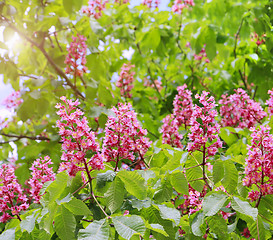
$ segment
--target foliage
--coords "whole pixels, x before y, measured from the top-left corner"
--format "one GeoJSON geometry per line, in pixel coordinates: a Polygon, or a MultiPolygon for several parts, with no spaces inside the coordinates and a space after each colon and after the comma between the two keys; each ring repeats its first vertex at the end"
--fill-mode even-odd
{"type": "Polygon", "coordinates": [[[273,145],[272,129],[273,83],[271,79],[273,64],[272,58],[273,44],[273,3],[268,0],[206,0],[170,1],[167,9],[158,9],[158,0],[146,0],[138,6],[132,7],[128,1],[80,0],[5,0],[0,2],[0,9],[3,39],[0,43],[0,68],[5,83],[11,84],[15,92],[2,103],[14,114],[10,119],[0,118],[0,234],[0,239],[94,239],[98,240],[119,239],[251,239],[272,239],[273,233],[273,157],[271,149],[273,145]]]}

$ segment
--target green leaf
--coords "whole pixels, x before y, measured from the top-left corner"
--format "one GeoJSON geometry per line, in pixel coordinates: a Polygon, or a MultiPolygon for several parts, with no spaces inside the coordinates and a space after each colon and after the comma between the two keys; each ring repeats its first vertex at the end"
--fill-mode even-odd
{"type": "Polygon", "coordinates": [[[187,167],[186,172],[187,180],[190,181],[192,180],[191,185],[193,188],[199,192],[202,192],[205,184],[204,185],[204,181],[200,180],[195,180],[203,177],[202,167],[200,166],[196,166],[198,165],[202,162],[202,158],[203,156],[201,152],[193,152],[195,153],[191,154],[185,165],[186,169],[187,167]]]}
{"type": "Polygon", "coordinates": [[[157,191],[155,192],[154,196],[154,200],[159,203],[163,202],[168,201],[171,199],[172,195],[173,189],[169,181],[167,179],[165,182],[164,180],[162,184],[161,182],[161,185],[157,191]]]}
{"type": "Polygon", "coordinates": [[[168,207],[164,205],[153,205],[154,207],[159,209],[159,212],[162,219],[165,219],[173,221],[176,225],[178,225],[180,221],[180,213],[177,209],[168,207]]]}
{"type": "Polygon", "coordinates": [[[237,137],[234,133],[230,132],[229,128],[224,128],[226,127],[222,128],[221,127],[219,135],[228,145],[229,146],[230,146],[236,142],[238,138],[237,137]]]}
{"type": "Polygon", "coordinates": [[[116,175],[116,172],[112,171],[113,170],[109,170],[104,173],[98,173],[97,176],[97,187],[100,188],[104,187],[106,182],[112,182],[114,179],[116,175]]]}
{"type": "Polygon", "coordinates": [[[129,217],[125,216],[121,216],[113,217],[112,219],[116,230],[120,236],[128,240],[135,234],[144,235],[146,230],[145,225],[141,217],[134,215],[129,217]]]}
{"type": "Polygon", "coordinates": [[[15,240],[15,229],[17,228],[10,228],[12,229],[8,229],[3,232],[0,236],[0,239],[3,240],[15,240]]]}
{"type": "Polygon", "coordinates": [[[152,30],[147,32],[143,38],[141,42],[141,46],[145,48],[151,49],[155,50],[158,46],[161,40],[160,31],[158,28],[153,28],[152,30]]]}
{"type": "Polygon", "coordinates": [[[256,239],[271,239],[272,235],[268,230],[266,230],[261,217],[259,215],[256,220],[251,224],[248,224],[248,226],[251,236],[256,239]]]}
{"type": "Polygon", "coordinates": [[[205,196],[202,204],[203,208],[203,213],[204,211],[205,216],[212,216],[216,214],[222,207],[226,201],[228,197],[226,194],[222,193],[216,193],[217,192],[205,196]]]}
{"type": "Polygon", "coordinates": [[[228,193],[233,194],[236,189],[238,181],[238,172],[234,164],[231,160],[227,160],[223,162],[224,164],[224,176],[221,182],[222,182],[223,186],[224,186],[228,193]]]}
{"type": "Polygon", "coordinates": [[[56,231],[57,234],[61,240],[68,240],[75,239],[74,234],[76,226],[76,221],[74,215],[62,205],[58,207],[58,212],[54,219],[54,224],[56,231]]]}
{"type": "Polygon", "coordinates": [[[65,207],[71,212],[75,215],[85,215],[83,216],[91,215],[91,213],[89,209],[86,204],[82,201],[78,199],[74,198],[72,198],[72,200],[64,204],[65,207]]]}
{"type": "Polygon", "coordinates": [[[169,236],[166,231],[165,231],[163,226],[159,224],[149,224],[147,221],[145,225],[145,227],[149,229],[159,233],[165,236],[166,237],[168,237],[169,236]]]}
{"type": "Polygon", "coordinates": [[[64,172],[58,173],[56,176],[56,177],[55,181],[51,183],[47,189],[48,193],[50,194],[49,201],[53,201],[57,199],[62,193],[66,187],[67,186],[67,182],[69,178],[69,177],[65,171],[64,172]]]}
{"type": "Polygon", "coordinates": [[[73,5],[74,0],[63,0],[63,6],[65,10],[68,14],[71,14],[72,13],[73,5]]]}
{"type": "Polygon", "coordinates": [[[183,173],[179,171],[176,171],[171,174],[171,178],[170,178],[172,186],[174,187],[177,192],[182,194],[184,195],[188,195],[189,191],[188,184],[187,180],[184,174],[185,173],[183,173]]]}
{"type": "Polygon", "coordinates": [[[123,182],[127,191],[134,196],[141,200],[143,200],[146,198],[146,194],[145,181],[137,171],[119,171],[117,175],[123,182]]]}
{"type": "Polygon", "coordinates": [[[240,199],[239,198],[234,196],[231,201],[231,205],[233,209],[245,215],[251,216],[254,220],[254,222],[257,218],[258,213],[258,209],[257,208],[253,208],[247,201],[244,201],[240,199]]]}
{"type": "Polygon", "coordinates": [[[104,195],[106,199],[107,204],[106,205],[113,214],[117,209],[119,209],[120,208],[123,202],[123,200],[125,192],[124,185],[120,178],[115,178],[107,192],[104,195]]]}
{"type": "Polygon", "coordinates": [[[224,166],[222,161],[220,160],[216,161],[213,165],[213,178],[214,184],[219,183],[217,182],[221,181],[224,176],[224,166]]]}
{"type": "Polygon", "coordinates": [[[202,212],[198,212],[195,216],[192,222],[191,227],[192,231],[195,236],[202,236],[203,234],[200,228],[201,226],[204,222],[204,213],[202,212]]]}
{"type": "Polygon", "coordinates": [[[216,35],[213,29],[209,26],[207,29],[205,40],[205,44],[206,44],[205,48],[207,56],[211,62],[216,55],[216,35]]]}
{"type": "Polygon", "coordinates": [[[38,211],[34,211],[31,215],[28,216],[20,222],[20,225],[22,230],[26,230],[29,233],[31,233],[33,230],[35,226],[35,222],[37,217],[37,213],[36,212],[38,211]]]}
{"type": "Polygon", "coordinates": [[[81,229],[79,230],[78,239],[81,240],[108,240],[109,238],[110,229],[105,219],[100,219],[102,220],[96,221],[96,220],[89,224],[85,229],[81,229]]]}
{"type": "Polygon", "coordinates": [[[224,218],[220,215],[214,215],[214,216],[209,218],[207,222],[209,222],[208,223],[210,230],[211,231],[217,235],[218,239],[229,239],[228,232],[227,224],[224,218]]]}

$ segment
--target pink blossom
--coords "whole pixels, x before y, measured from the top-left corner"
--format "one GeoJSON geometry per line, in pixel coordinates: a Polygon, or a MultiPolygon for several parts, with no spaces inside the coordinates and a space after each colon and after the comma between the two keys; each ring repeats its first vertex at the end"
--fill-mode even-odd
{"type": "Polygon", "coordinates": [[[273,135],[270,134],[270,127],[261,125],[260,129],[256,128],[251,128],[252,133],[251,136],[251,145],[248,145],[248,151],[246,161],[245,173],[245,177],[243,180],[243,184],[249,187],[255,185],[259,190],[253,190],[249,193],[248,197],[253,201],[257,200],[261,197],[269,194],[273,194],[273,135]]]}
{"type": "Polygon", "coordinates": [[[254,41],[255,42],[257,46],[259,46],[265,43],[265,40],[266,34],[263,34],[261,37],[256,33],[255,32],[251,34],[251,41],[254,41]]]}
{"type": "Polygon", "coordinates": [[[153,82],[149,79],[148,78],[144,78],[143,81],[143,85],[147,87],[150,87],[155,88],[155,85],[159,92],[160,91],[161,91],[163,87],[162,88],[162,84],[161,81],[155,80],[153,82]]]}
{"type": "Polygon", "coordinates": [[[59,171],[67,170],[70,176],[75,176],[77,172],[82,170],[86,171],[89,166],[91,170],[98,169],[104,169],[104,156],[100,153],[100,149],[99,145],[96,141],[95,133],[90,130],[87,119],[84,114],[81,110],[77,108],[79,101],[77,100],[74,102],[65,98],[66,97],[61,97],[61,100],[66,104],[64,105],[58,103],[55,108],[59,109],[57,113],[61,118],[62,121],[57,120],[57,125],[59,129],[59,134],[61,135],[63,152],[61,158],[62,162],[60,166],[59,171]],[[87,152],[93,153],[93,155],[88,161],[86,157],[87,152]]]}
{"type": "Polygon", "coordinates": [[[52,169],[52,167],[50,168],[47,166],[53,164],[49,156],[47,156],[43,158],[45,159],[40,158],[35,160],[32,165],[33,166],[29,169],[32,171],[32,178],[29,179],[28,183],[31,187],[30,191],[30,195],[34,200],[35,203],[39,203],[41,198],[40,191],[42,188],[45,182],[52,181],[56,180],[55,179],[55,174],[52,169]]]}
{"type": "Polygon", "coordinates": [[[180,126],[184,123],[185,127],[190,125],[190,119],[192,115],[193,111],[193,107],[192,96],[191,98],[192,93],[190,90],[186,89],[187,87],[187,85],[185,84],[182,86],[177,87],[178,93],[175,97],[174,101],[173,102],[174,110],[173,108],[173,113],[178,122],[179,127],[180,126]]]}
{"type": "Polygon", "coordinates": [[[0,222],[5,222],[15,216],[19,219],[20,219],[19,214],[21,211],[25,211],[29,206],[27,203],[28,200],[26,196],[23,192],[22,186],[19,184],[17,179],[14,173],[14,168],[10,165],[3,164],[1,168],[0,169],[0,212],[1,216],[0,218],[0,222]]]}
{"type": "Polygon", "coordinates": [[[164,144],[168,144],[174,147],[181,148],[183,148],[181,141],[183,138],[183,137],[178,131],[179,127],[179,123],[177,119],[173,116],[175,115],[167,115],[163,120],[163,125],[160,130],[160,133],[162,133],[162,143],[164,144]]]}
{"type": "Polygon", "coordinates": [[[273,88],[272,90],[268,90],[268,94],[270,94],[270,96],[268,100],[266,101],[266,105],[268,105],[268,110],[269,116],[272,116],[273,114],[273,88]]]}
{"type": "Polygon", "coordinates": [[[131,103],[125,104],[119,103],[117,108],[113,106],[112,110],[115,114],[115,116],[109,116],[106,124],[105,133],[105,137],[103,143],[103,153],[107,160],[116,162],[116,168],[119,161],[127,159],[131,161],[140,162],[144,162],[144,156],[150,146],[151,143],[147,137],[145,137],[147,134],[147,130],[142,129],[137,119],[136,114],[132,108],[131,103]]]}
{"type": "Polygon", "coordinates": [[[189,6],[193,6],[195,5],[193,0],[183,0],[185,1],[179,0],[175,0],[173,5],[172,8],[172,12],[180,14],[182,14],[184,8],[188,8],[189,6]]]}
{"type": "Polygon", "coordinates": [[[190,215],[202,209],[202,207],[203,199],[207,192],[207,188],[205,185],[203,190],[201,193],[192,188],[190,184],[189,185],[189,195],[183,195],[183,197],[185,200],[185,202],[177,207],[179,208],[177,209],[181,210],[182,214],[188,214],[190,215]]]}
{"type": "Polygon", "coordinates": [[[86,38],[84,36],[77,34],[76,38],[75,36],[72,37],[72,41],[67,49],[68,53],[65,60],[66,68],[65,74],[71,74],[75,77],[78,76],[82,76],[84,72],[85,74],[87,71],[87,67],[85,66],[86,62],[86,57],[87,47],[86,42],[85,44],[86,38]]]}
{"type": "Polygon", "coordinates": [[[142,3],[142,4],[147,6],[149,8],[158,8],[160,1],[158,0],[143,0],[142,3]]]}
{"type": "Polygon", "coordinates": [[[22,105],[23,99],[21,99],[21,95],[20,91],[15,91],[13,92],[7,97],[3,100],[2,105],[3,105],[8,109],[12,109],[17,108],[21,103],[22,105]]]}
{"type": "Polygon", "coordinates": [[[243,128],[248,128],[253,127],[256,123],[260,123],[262,119],[267,115],[263,110],[260,104],[251,99],[243,89],[239,88],[240,89],[234,90],[236,93],[229,96],[225,95],[222,95],[222,99],[218,102],[222,105],[220,108],[220,114],[222,118],[221,123],[222,126],[229,126],[243,128]]]}
{"type": "Polygon", "coordinates": [[[205,49],[206,48],[202,48],[202,49],[199,54],[194,54],[194,58],[197,62],[198,60],[198,63],[202,63],[200,62],[204,59],[205,62],[208,63],[211,61],[207,58],[207,55],[205,49]]]}
{"type": "Polygon", "coordinates": [[[133,86],[135,72],[131,71],[133,70],[131,69],[135,67],[135,65],[131,65],[130,63],[128,64],[123,64],[122,68],[121,69],[120,75],[117,81],[116,86],[120,88],[121,94],[121,95],[125,97],[130,98],[132,97],[132,94],[129,92],[132,90],[133,86]]]}
{"type": "Polygon", "coordinates": [[[130,0],[114,0],[115,3],[119,3],[121,5],[122,4],[126,4],[130,2],[130,0]]]}
{"type": "Polygon", "coordinates": [[[105,10],[105,6],[108,1],[106,0],[90,0],[88,3],[88,7],[82,9],[82,11],[85,15],[86,13],[88,17],[92,16],[96,19],[98,19],[102,16],[102,12],[105,10]]]}
{"type": "Polygon", "coordinates": [[[190,133],[188,136],[190,141],[192,141],[188,143],[187,149],[191,152],[196,151],[201,151],[207,158],[216,154],[218,148],[222,148],[222,143],[218,135],[220,128],[219,124],[216,122],[215,118],[217,115],[217,111],[214,109],[216,105],[213,96],[208,97],[209,93],[204,91],[203,91],[201,95],[197,95],[195,96],[199,101],[201,103],[202,107],[195,105],[190,123],[191,124],[190,133]]]}

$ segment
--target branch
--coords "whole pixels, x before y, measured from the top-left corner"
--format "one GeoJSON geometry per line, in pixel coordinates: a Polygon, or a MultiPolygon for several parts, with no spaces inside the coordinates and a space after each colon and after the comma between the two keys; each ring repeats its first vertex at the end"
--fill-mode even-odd
{"type": "Polygon", "coordinates": [[[75,93],[75,94],[84,100],[85,98],[82,94],[77,88],[68,78],[64,72],[57,66],[53,60],[48,54],[44,48],[44,47],[40,45],[34,41],[24,33],[18,29],[12,24],[11,24],[7,18],[2,15],[1,14],[2,20],[4,20],[8,25],[8,26],[16,32],[30,43],[34,46],[38,48],[43,54],[45,56],[49,63],[54,69],[58,75],[65,79],[65,81],[71,88],[75,93]]]}
{"type": "MultiPolygon", "coordinates": [[[[237,31],[235,35],[235,40],[234,47],[233,51],[235,59],[237,58],[236,50],[237,46],[237,44],[239,37],[242,26],[245,18],[243,17],[241,21],[237,31]]],[[[245,78],[245,77],[240,69],[238,71],[243,82],[246,89],[247,91],[247,84],[245,78]]]]}
{"type": "Polygon", "coordinates": [[[44,141],[48,141],[52,140],[48,138],[43,136],[32,136],[22,135],[18,135],[10,134],[0,133],[1,136],[9,137],[11,138],[15,138],[15,140],[10,141],[0,142],[0,144],[3,144],[11,142],[17,141],[21,139],[39,140],[44,141]]]}

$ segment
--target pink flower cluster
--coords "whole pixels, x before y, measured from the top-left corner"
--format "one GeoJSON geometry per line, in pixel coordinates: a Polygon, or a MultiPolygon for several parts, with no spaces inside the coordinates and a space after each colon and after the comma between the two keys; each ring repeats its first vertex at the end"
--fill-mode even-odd
{"type": "Polygon", "coordinates": [[[181,148],[183,148],[181,141],[183,138],[183,137],[178,131],[179,127],[179,123],[177,119],[175,118],[173,114],[169,115],[167,115],[163,120],[163,125],[160,130],[160,133],[162,133],[162,143],[164,144],[168,144],[174,147],[181,148]]]}
{"type": "Polygon", "coordinates": [[[206,195],[207,191],[207,189],[205,185],[204,188],[202,192],[201,193],[192,188],[190,184],[189,185],[189,195],[183,195],[183,197],[185,200],[185,202],[179,206],[178,207],[179,210],[181,210],[182,214],[188,214],[190,215],[200,210],[201,210],[204,196],[206,195]]]}
{"type": "Polygon", "coordinates": [[[178,93],[175,97],[174,101],[173,102],[174,109],[173,110],[173,114],[166,116],[163,120],[163,125],[160,131],[164,135],[162,136],[163,140],[162,143],[171,145],[174,147],[183,148],[182,144],[181,143],[182,138],[183,138],[181,134],[179,134],[178,130],[181,125],[185,125],[185,128],[190,125],[190,119],[192,115],[193,110],[192,93],[191,91],[186,89],[187,85],[185,84],[182,86],[177,87],[178,93]]]}
{"type": "Polygon", "coordinates": [[[219,100],[219,102],[222,106],[220,108],[220,114],[222,118],[221,123],[222,126],[229,126],[243,128],[249,128],[254,126],[257,122],[260,123],[263,118],[267,115],[261,107],[260,103],[256,102],[250,98],[248,94],[243,89],[239,88],[236,90],[234,90],[236,93],[229,96],[226,94],[222,95],[222,99],[219,100]]]}
{"type": "Polygon", "coordinates": [[[190,142],[187,147],[188,151],[192,152],[195,151],[201,151],[207,157],[215,155],[218,149],[222,147],[222,143],[218,135],[220,128],[219,124],[214,120],[217,115],[217,111],[214,109],[216,106],[214,98],[213,96],[208,97],[209,93],[204,91],[203,91],[201,95],[196,94],[195,98],[198,99],[202,107],[195,105],[191,120],[190,121],[191,126],[190,130],[190,134],[188,135],[190,142]]]}
{"type": "Polygon", "coordinates": [[[108,1],[106,0],[90,0],[88,3],[88,7],[82,9],[82,11],[85,15],[86,13],[88,17],[92,16],[96,19],[99,19],[102,15],[103,10],[105,10],[105,6],[108,1]]]}
{"type": "Polygon", "coordinates": [[[268,90],[268,94],[270,95],[269,99],[266,101],[266,105],[268,105],[268,110],[269,116],[272,116],[273,114],[273,88],[272,90],[268,90]]]}
{"type": "Polygon", "coordinates": [[[172,7],[172,12],[181,14],[182,13],[184,8],[188,8],[189,6],[193,6],[195,5],[193,0],[183,0],[185,1],[179,0],[175,0],[174,3],[174,5],[172,7]]]}
{"type": "Polygon", "coordinates": [[[74,103],[72,100],[68,100],[63,96],[61,99],[65,105],[58,103],[55,107],[60,110],[56,113],[61,117],[61,121],[57,120],[57,125],[59,128],[59,133],[61,137],[62,142],[62,149],[63,151],[61,159],[63,161],[60,166],[59,171],[67,170],[70,176],[75,176],[77,172],[82,170],[89,171],[89,167],[91,167],[91,170],[96,169],[104,169],[104,158],[100,151],[99,145],[96,141],[95,135],[88,126],[88,122],[83,112],[76,107],[80,104],[77,99],[74,103]],[[93,155],[88,162],[86,158],[86,155],[90,150],[93,155]]]}
{"type": "Polygon", "coordinates": [[[28,201],[27,197],[23,192],[23,190],[16,177],[14,173],[14,168],[10,165],[3,164],[1,169],[0,167],[0,212],[1,216],[0,218],[0,222],[5,222],[15,216],[19,219],[20,219],[19,214],[21,211],[24,211],[28,209],[29,205],[27,202],[28,201]]]}
{"type": "Polygon", "coordinates": [[[140,125],[137,119],[136,114],[132,108],[131,103],[125,104],[119,103],[117,108],[113,106],[112,110],[115,114],[115,116],[109,116],[106,124],[105,133],[105,137],[103,143],[103,153],[107,160],[108,161],[115,161],[117,165],[118,162],[124,159],[127,159],[131,161],[143,162],[145,154],[150,146],[151,142],[149,140],[145,135],[147,135],[147,130],[143,129],[140,125]]]}
{"type": "Polygon", "coordinates": [[[150,87],[155,88],[155,86],[156,84],[156,88],[159,90],[157,91],[161,91],[163,87],[162,88],[162,84],[161,81],[155,80],[154,79],[154,83],[149,79],[148,78],[144,78],[143,81],[143,85],[147,87],[150,87]],[[154,84],[155,82],[155,85],[154,84]]]}
{"type": "Polygon", "coordinates": [[[132,97],[132,94],[129,92],[132,90],[133,86],[135,72],[131,71],[133,70],[131,69],[135,67],[135,65],[131,65],[130,63],[128,64],[123,64],[123,65],[121,69],[120,75],[117,81],[116,86],[120,88],[121,92],[121,95],[125,97],[130,98],[132,97]]]}
{"type": "Polygon", "coordinates": [[[20,91],[15,91],[11,93],[8,97],[3,100],[2,105],[3,105],[7,108],[9,109],[13,109],[19,106],[23,101],[21,98],[21,94],[20,91]]]}
{"type": "Polygon", "coordinates": [[[211,62],[210,61],[207,57],[207,56],[205,48],[202,48],[202,49],[199,54],[194,54],[194,59],[200,63],[200,61],[201,63],[204,58],[206,60],[203,60],[207,63],[211,62]]]}
{"type": "Polygon", "coordinates": [[[262,196],[270,194],[273,194],[273,135],[270,134],[270,127],[261,125],[260,129],[251,128],[252,133],[251,136],[251,145],[248,145],[248,150],[246,162],[245,172],[246,176],[243,180],[243,185],[250,187],[255,184],[258,190],[253,190],[249,193],[248,197],[253,201],[257,200],[262,196]]]}
{"type": "Polygon", "coordinates": [[[116,0],[114,1],[115,3],[126,4],[130,2],[130,0],[129,0],[116,0]]]}
{"type": "Polygon", "coordinates": [[[53,164],[49,156],[47,156],[43,158],[45,159],[40,158],[35,160],[32,165],[33,166],[29,169],[32,171],[32,178],[29,179],[28,183],[31,187],[30,191],[30,195],[34,201],[35,203],[39,203],[41,198],[40,191],[42,188],[45,182],[52,181],[56,180],[55,179],[55,174],[52,169],[53,168],[49,168],[49,165],[53,164]]]}
{"type": "Polygon", "coordinates": [[[253,32],[255,33],[251,34],[251,41],[254,41],[255,42],[257,46],[259,46],[265,43],[265,40],[266,34],[264,34],[260,37],[257,33],[253,32]]]}
{"type": "Polygon", "coordinates": [[[69,47],[67,48],[68,54],[65,59],[66,69],[65,73],[68,74],[73,74],[74,77],[78,76],[82,76],[87,71],[87,67],[85,66],[86,62],[86,57],[87,47],[86,42],[85,44],[86,39],[84,36],[77,34],[77,36],[73,36],[69,47]]]}
{"type": "Polygon", "coordinates": [[[190,118],[192,117],[193,109],[193,105],[192,96],[191,98],[192,93],[190,90],[186,89],[187,87],[187,85],[185,84],[182,86],[177,87],[178,94],[176,95],[174,100],[173,102],[174,110],[173,108],[173,113],[178,122],[178,123],[180,127],[183,123],[185,126],[185,127],[190,125],[190,118]]]}
{"type": "Polygon", "coordinates": [[[149,8],[158,8],[158,7],[160,3],[160,1],[158,0],[143,0],[142,3],[142,4],[147,6],[149,8]]]}

